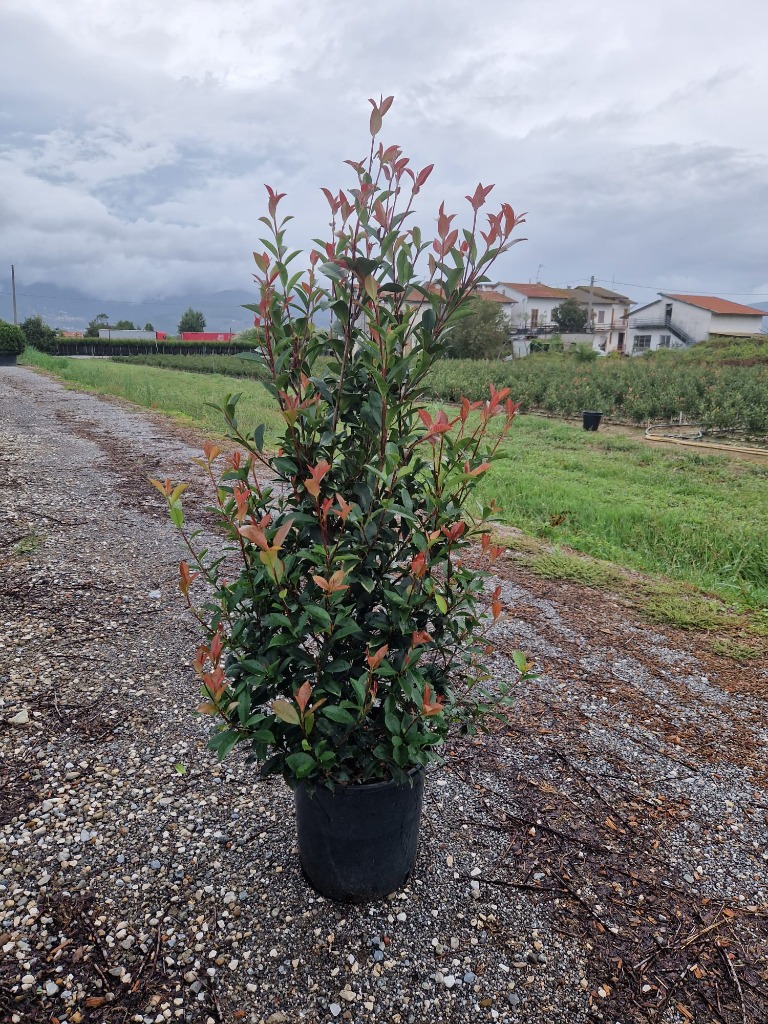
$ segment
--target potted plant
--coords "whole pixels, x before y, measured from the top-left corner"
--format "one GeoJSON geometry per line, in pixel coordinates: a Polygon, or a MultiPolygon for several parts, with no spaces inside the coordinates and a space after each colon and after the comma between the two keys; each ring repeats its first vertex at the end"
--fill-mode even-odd
{"type": "MultiPolygon", "coordinates": [[[[492,186],[479,186],[469,198],[472,226],[460,231],[441,204],[434,239],[412,224],[412,205],[433,167],[414,171],[398,147],[375,142],[391,98],[372,103],[370,152],[365,160],[349,161],[356,180],[348,192],[324,190],[331,212],[330,242],[316,242],[305,269],[296,269],[285,239],[287,218],[278,212],[283,195],[268,187],[267,234],[255,256],[260,301],[254,306],[258,358],[285,424],[275,453],[265,450],[263,424],[252,431],[237,420],[237,396],[228,396],[221,410],[236,449],[227,453],[207,442],[201,462],[214,488],[215,511],[230,543],[224,556],[210,557],[185,529],[181,498],[185,485],[155,481],[191,554],[180,566],[180,589],[206,635],[194,660],[204,699],[198,710],[216,720],[210,746],[220,757],[244,743],[263,776],[280,775],[295,790],[300,857],[305,873],[316,890],[334,899],[357,901],[382,897],[404,883],[415,859],[424,767],[437,760],[452,725],[471,733],[512,699],[503,682],[488,689],[482,663],[489,627],[503,614],[499,589],[484,595],[483,572],[471,568],[465,557],[471,543],[489,560],[499,555],[486,526],[494,506],[472,503],[476,486],[495,458],[518,410],[506,390],[491,389],[487,400],[435,412],[425,406],[425,377],[443,350],[442,337],[465,312],[466,300],[498,256],[510,248],[520,218],[504,203],[481,231],[477,222],[492,186]],[[330,330],[317,328],[319,317],[332,317],[330,330]]],[[[520,651],[514,657],[524,679],[531,669],[520,651]]]]}
{"type": "Polygon", "coordinates": [[[0,320],[0,366],[9,365],[16,365],[18,355],[22,354],[26,345],[25,336],[19,326],[0,320]]]}

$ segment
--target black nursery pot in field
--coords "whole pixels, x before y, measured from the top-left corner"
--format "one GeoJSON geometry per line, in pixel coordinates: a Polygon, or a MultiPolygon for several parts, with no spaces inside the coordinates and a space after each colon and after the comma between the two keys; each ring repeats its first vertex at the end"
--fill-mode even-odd
{"type": "Polygon", "coordinates": [[[589,431],[597,431],[603,415],[601,411],[583,411],[582,415],[583,419],[583,429],[589,431]]]}
{"type": "Polygon", "coordinates": [[[324,787],[317,787],[311,795],[305,783],[300,783],[295,791],[296,818],[300,861],[307,880],[318,893],[332,900],[349,903],[360,903],[382,898],[402,887],[411,873],[416,857],[423,796],[424,772],[413,772],[413,785],[385,782],[360,785],[337,786],[333,792],[324,787]]]}
{"type": "Polygon", "coordinates": [[[17,356],[0,353],[0,366],[15,366],[17,363],[17,356]]]}

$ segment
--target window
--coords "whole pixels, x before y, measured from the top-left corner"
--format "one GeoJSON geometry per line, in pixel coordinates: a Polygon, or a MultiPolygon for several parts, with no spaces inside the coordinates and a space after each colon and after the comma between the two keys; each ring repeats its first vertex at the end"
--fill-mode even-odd
{"type": "Polygon", "coordinates": [[[530,310],[530,326],[535,329],[538,325],[539,311],[536,307],[530,310]]]}
{"type": "Polygon", "coordinates": [[[650,350],[652,335],[636,335],[633,344],[633,351],[637,352],[639,351],[650,350]]]}
{"type": "Polygon", "coordinates": [[[599,310],[597,316],[597,320],[598,324],[605,324],[605,310],[599,310]]]}
{"type": "Polygon", "coordinates": [[[659,341],[659,348],[667,348],[667,349],[671,347],[671,336],[667,334],[668,335],[661,335],[659,341]]]}

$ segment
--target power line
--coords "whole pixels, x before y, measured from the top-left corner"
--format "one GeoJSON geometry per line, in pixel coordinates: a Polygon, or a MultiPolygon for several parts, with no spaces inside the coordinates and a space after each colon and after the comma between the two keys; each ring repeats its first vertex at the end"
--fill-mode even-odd
{"type": "MultiPolygon", "coordinates": [[[[768,298],[768,292],[760,293],[749,291],[738,292],[715,288],[707,290],[686,290],[685,294],[708,296],[712,295],[750,297],[754,299],[763,298],[768,298]]],[[[651,285],[620,281],[613,279],[595,277],[595,282],[613,285],[650,290],[658,293],[662,291],[658,284],[651,285]]],[[[589,274],[572,276],[559,282],[553,282],[551,286],[560,287],[589,287],[589,274]],[[576,281],[584,284],[571,284],[576,281]]]]}
{"type": "MultiPolygon", "coordinates": [[[[686,291],[685,294],[696,295],[712,295],[717,294],[723,296],[733,295],[742,297],[746,296],[756,298],[763,298],[768,297],[768,293],[743,292],[729,291],[715,288],[707,291],[693,290],[695,291],[686,291]]],[[[659,292],[658,286],[643,285],[635,283],[616,281],[614,283],[629,287],[641,288],[652,290],[659,292]]],[[[603,282],[608,284],[608,279],[598,279],[603,282]]]]}
{"type": "MultiPolygon", "coordinates": [[[[716,295],[723,296],[729,296],[752,297],[753,299],[764,298],[768,298],[768,293],[742,292],[728,291],[720,289],[713,289],[706,291],[696,290],[690,291],[686,291],[685,294],[693,295],[710,296],[716,295]]],[[[626,287],[645,289],[661,293],[662,289],[657,285],[645,285],[631,282],[627,282],[596,278],[595,280],[605,284],[617,284],[626,287]]]]}

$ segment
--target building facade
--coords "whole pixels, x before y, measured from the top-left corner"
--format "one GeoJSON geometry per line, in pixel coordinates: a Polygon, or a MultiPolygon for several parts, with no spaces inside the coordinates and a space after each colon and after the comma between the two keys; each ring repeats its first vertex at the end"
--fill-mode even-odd
{"type": "Polygon", "coordinates": [[[497,282],[484,289],[503,295],[512,300],[514,304],[510,311],[510,322],[512,327],[518,330],[529,330],[533,332],[540,330],[557,329],[552,319],[552,312],[568,295],[564,290],[537,283],[521,284],[523,283],[497,282]]]}
{"type": "Polygon", "coordinates": [[[685,347],[707,339],[710,335],[733,336],[748,336],[760,332],[764,311],[713,296],[660,293],[659,299],[634,309],[629,319],[627,352],[634,355],[663,348],[685,347]]]}

